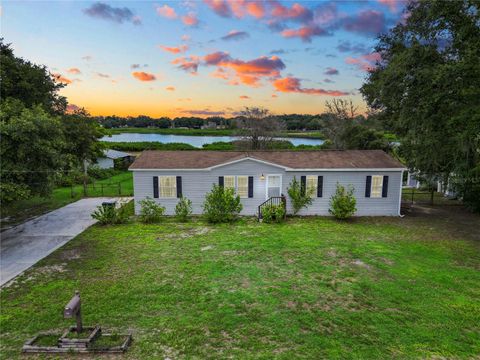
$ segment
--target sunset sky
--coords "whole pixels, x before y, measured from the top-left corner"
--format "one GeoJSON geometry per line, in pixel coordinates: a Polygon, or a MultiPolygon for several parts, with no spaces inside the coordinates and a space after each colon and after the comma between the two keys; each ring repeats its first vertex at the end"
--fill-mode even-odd
{"type": "Polygon", "coordinates": [[[61,92],[71,104],[86,108],[92,115],[149,115],[154,117],[167,116],[230,116],[245,106],[263,106],[275,113],[322,113],[325,101],[335,97],[350,98],[365,111],[365,105],[358,90],[365,76],[365,70],[374,65],[378,55],[372,52],[377,34],[388,29],[401,20],[404,3],[397,0],[299,2],[275,1],[256,2],[244,0],[207,0],[203,1],[148,2],[18,1],[2,1],[2,35],[7,43],[12,43],[16,55],[46,66],[68,84],[61,92]]]}

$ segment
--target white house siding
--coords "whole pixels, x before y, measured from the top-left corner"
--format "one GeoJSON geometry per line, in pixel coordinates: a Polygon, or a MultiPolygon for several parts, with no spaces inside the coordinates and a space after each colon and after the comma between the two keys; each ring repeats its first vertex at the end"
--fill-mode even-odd
{"type": "MultiPolygon", "coordinates": [[[[381,172],[332,171],[306,172],[298,171],[292,172],[286,171],[282,168],[249,160],[218,167],[210,170],[133,170],[135,202],[135,211],[137,215],[140,209],[137,202],[147,197],[153,198],[153,176],[182,176],[182,190],[183,196],[191,200],[194,214],[201,214],[203,210],[202,206],[204,201],[205,194],[211,190],[213,184],[218,184],[219,176],[237,175],[254,176],[254,198],[241,198],[243,206],[242,215],[256,215],[258,206],[266,199],[266,180],[260,180],[260,175],[277,174],[282,176],[282,191],[287,197],[288,212],[291,212],[290,202],[287,193],[287,188],[294,175],[300,182],[300,175],[320,175],[324,176],[323,185],[323,198],[315,198],[311,206],[301,211],[300,215],[328,215],[329,199],[334,192],[337,182],[343,185],[352,184],[355,188],[355,195],[357,199],[357,216],[393,216],[398,215],[399,205],[399,196],[401,177],[401,171],[381,172]],[[365,184],[367,175],[389,175],[388,195],[386,198],[365,198],[365,184]]],[[[155,200],[166,208],[166,215],[172,215],[178,200],[177,198],[164,199],[160,198],[155,200]]]]}

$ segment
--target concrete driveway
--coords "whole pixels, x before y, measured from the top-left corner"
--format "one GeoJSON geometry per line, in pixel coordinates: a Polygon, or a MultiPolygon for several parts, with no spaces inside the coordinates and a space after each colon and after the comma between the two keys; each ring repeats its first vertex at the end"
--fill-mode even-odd
{"type": "Polygon", "coordinates": [[[1,239],[0,270],[0,287],[60,247],[92,225],[97,221],[90,217],[94,209],[104,201],[113,199],[111,198],[86,198],[35,218],[13,228],[6,230],[0,234],[1,239]]]}

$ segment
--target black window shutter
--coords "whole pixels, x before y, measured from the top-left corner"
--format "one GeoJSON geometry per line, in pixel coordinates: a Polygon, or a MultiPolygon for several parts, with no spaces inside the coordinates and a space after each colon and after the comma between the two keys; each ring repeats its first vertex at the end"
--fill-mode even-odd
{"type": "Polygon", "coordinates": [[[223,188],[224,186],[224,177],[222,176],[221,175],[218,179],[218,185],[223,188]]]}
{"type": "Polygon", "coordinates": [[[302,195],[305,195],[306,191],[306,176],[301,176],[301,191],[302,195]]]}
{"type": "Polygon", "coordinates": [[[382,194],[382,197],[387,197],[388,193],[388,184],[389,176],[383,176],[382,194]]]}
{"type": "Polygon", "coordinates": [[[176,179],[177,198],[181,198],[182,196],[182,178],[181,176],[177,176],[176,179]]]}
{"type": "Polygon", "coordinates": [[[365,196],[369,198],[370,197],[371,187],[371,182],[372,178],[371,176],[367,176],[366,179],[365,196]]]}
{"type": "Polygon", "coordinates": [[[249,176],[248,179],[248,196],[249,198],[253,198],[254,194],[254,178],[253,176],[249,176]]]}
{"type": "Polygon", "coordinates": [[[322,197],[323,195],[323,176],[318,176],[317,185],[317,197],[322,197]]]}
{"type": "Polygon", "coordinates": [[[153,197],[155,198],[159,198],[159,181],[158,176],[154,176],[153,179],[153,197]]]}

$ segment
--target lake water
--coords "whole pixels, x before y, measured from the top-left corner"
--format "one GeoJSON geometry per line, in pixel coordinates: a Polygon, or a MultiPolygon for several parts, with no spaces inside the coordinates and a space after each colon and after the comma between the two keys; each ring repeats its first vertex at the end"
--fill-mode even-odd
{"type": "MultiPolygon", "coordinates": [[[[209,144],[215,142],[231,142],[240,138],[233,136],[199,136],[177,135],[172,135],[148,133],[149,134],[139,133],[123,133],[121,134],[115,134],[111,136],[106,136],[102,138],[102,141],[111,142],[150,142],[173,143],[186,143],[199,148],[205,144],[209,144]]],[[[298,138],[277,138],[277,139],[290,141],[295,146],[303,144],[306,145],[321,145],[324,141],[320,139],[298,138]]]]}

